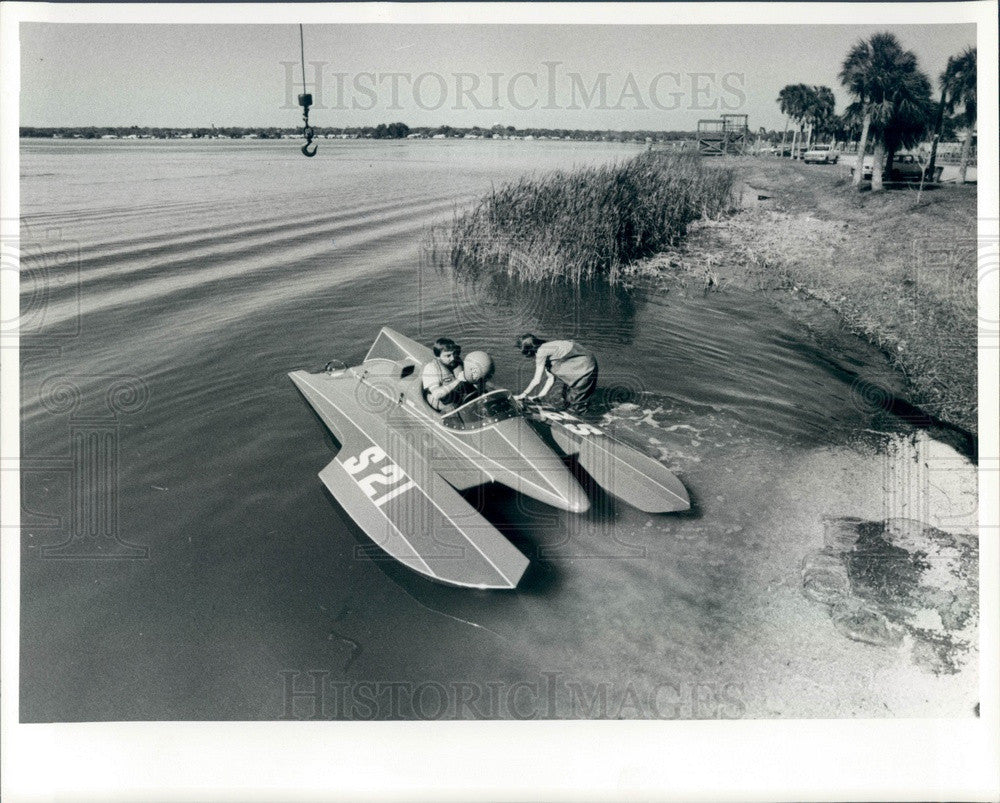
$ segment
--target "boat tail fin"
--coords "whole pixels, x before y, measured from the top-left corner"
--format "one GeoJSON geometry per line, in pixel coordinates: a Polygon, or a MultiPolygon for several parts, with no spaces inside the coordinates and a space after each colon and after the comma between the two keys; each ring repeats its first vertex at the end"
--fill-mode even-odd
{"type": "Polygon", "coordinates": [[[426,362],[432,355],[428,348],[402,335],[388,327],[383,327],[365,357],[365,361],[376,359],[386,359],[394,362],[409,359],[419,362],[426,362]]]}

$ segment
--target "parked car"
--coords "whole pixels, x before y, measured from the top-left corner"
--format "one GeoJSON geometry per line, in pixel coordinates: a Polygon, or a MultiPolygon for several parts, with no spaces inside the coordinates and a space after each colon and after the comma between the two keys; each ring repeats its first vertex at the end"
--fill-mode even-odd
{"type": "Polygon", "coordinates": [[[816,145],[803,154],[802,158],[805,163],[814,163],[835,164],[838,162],[839,154],[831,145],[816,145]]]}
{"type": "MultiPolygon", "coordinates": [[[[924,168],[917,156],[911,153],[897,153],[894,158],[890,175],[884,175],[883,180],[888,181],[906,182],[908,181],[919,182],[924,168]]],[[[863,164],[862,178],[868,180],[872,177],[873,156],[869,155],[864,157],[863,164]]],[[[932,182],[939,182],[943,166],[937,164],[932,182]]],[[[852,176],[856,173],[853,165],[851,171],[852,176]]]]}

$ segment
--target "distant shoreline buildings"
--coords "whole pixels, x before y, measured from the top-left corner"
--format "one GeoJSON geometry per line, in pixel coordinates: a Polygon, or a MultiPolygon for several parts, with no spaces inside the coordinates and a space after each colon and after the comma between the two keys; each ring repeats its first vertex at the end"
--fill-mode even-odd
{"type": "MultiPolygon", "coordinates": [[[[449,126],[411,128],[402,122],[363,127],[314,127],[316,139],[365,140],[411,140],[426,139],[599,141],[658,145],[673,150],[698,150],[698,131],[630,131],[526,128],[496,125],[489,129],[477,127],[462,128],[449,126]]],[[[95,140],[302,140],[301,128],[258,127],[220,127],[198,128],[166,127],[43,127],[21,126],[20,138],[95,140]]],[[[753,142],[750,153],[780,155],[783,131],[762,129],[751,135],[753,142]]],[[[938,147],[938,159],[945,162],[957,162],[965,132],[956,132],[956,141],[941,141],[938,147]]],[[[849,140],[831,143],[844,154],[856,153],[857,143],[849,140]]],[[[786,144],[783,155],[793,155],[786,144]]],[[[973,154],[975,150],[975,133],[973,133],[973,154]]],[[[921,146],[929,149],[929,142],[921,146]]]]}
{"type": "MultiPolygon", "coordinates": [[[[464,128],[448,126],[411,128],[402,123],[393,123],[362,127],[314,127],[316,137],[322,139],[484,139],[611,141],[649,143],[687,140],[696,138],[694,131],[646,131],[577,130],[537,128],[517,129],[513,126],[473,127],[464,128]]],[[[226,127],[194,128],[172,127],[97,127],[47,127],[21,126],[20,138],[83,139],[256,139],[273,140],[302,138],[301,128],[257,127],[226,127]]]]}

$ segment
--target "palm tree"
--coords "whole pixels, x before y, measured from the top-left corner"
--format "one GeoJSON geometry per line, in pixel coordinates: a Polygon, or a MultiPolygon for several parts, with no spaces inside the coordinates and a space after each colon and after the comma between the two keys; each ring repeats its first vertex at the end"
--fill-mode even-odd
{"type": "Polygon", "coordinates": [[[838,77],[859,104],[857,111],[862,117],[862,129],[853,183],[859,187],[862,178],[864,157],[869,136],[873,139],[872,190],[879,191],[883,188],[882,176],[887,148],[910,141],[913,122],[926,113],[930,103],[930,82],[918,69],[916,56],[910,51],[904,51],[894,35],[887,32],[876,34],[855,44],[847,54],[838,77]]]}
{"type": "Polygon", "coordinates": [[[815,102],[815,96],[813,88],[804,84],[795,85],[796,91],[795,95],[793,120],[798,124],[797,143],[793,137],[794,158],[800,158],[803,148],[803,143],[806,133],[806,128],[810,114],[815,102]]]}
{"type": "MultiPolygon", "coordinates": [[[[779,94],[777,101],[782,112],[798,124],[798,129],[793,132],[792,156],[795,152],[797,139],[800,141],[806,115],[812,99],[812,89],[804,84],[795,84],[784,87],[779,94]]],[[[782,144],[782,154],[784,146],[785,136],[783,133],[782,144]]],[[[785,131],[787,132],[788,120],[786,119],[785,131]]]]}
{"type": "Polygon", "coordinates": [[[961,154],[960,171],[960,182],[965,183],[971,148],[971,143],[977,120],[977,49],[973,47],[965,50],[956,60],[949,84],[948,112],[953,114],[960,105],[963,109],[959,118],[966,130],[961,154]]]}
{"type": "Polygon", "coordinates": [[[834,114],[835,100],[832,90],[825,86],[813,86],[810,91],[805,116],[809,126],[806,147],[807,151],[811,145],[813,131],[818,128],[821,132],[825,131],[834,114]]]}
{"type": "Polygon", "coordinates": [[[948,60],[946,68],[939,76],[939,81],[941,88],[941,94],[938,107],[926,177],[930,178],[934,175],[938,145],[941,139],[947,102],[947,95],[956,58],[952,55],[948,60]]]}
{"type": "Polygon", "coordinates": [[[840,115],[834,114],[829,123],[829,127],[835,141],[845,145],[849,142],[855,140],[860,132],[860,121],[855,122],[848,114],[848,110],[846,108],[844,113],[840,115]]]}
{"type": "Polygon", "coordinates": [[[895,154],[898,150],[911,147],[924,139],[934,112],[930,82],[926,75],[918,71],[905,77],[895,95],[894,109],[883,130],[883,137],[887,154],[885,172],[890,175],[895,154]]]}
{"type": "Polygon", "coordinates": [[[860,137],[862,132],[864,115],[863,106],[860,102],[855,101],[846,107],[841,118],[842,125],[844,126],[846,135],[860,150],[860,137]]]}
{"type": "Polygon", "coordinates": [[[965,143],[971,143],[971,133],[975,126],[977,113],[976,100],[977,48],[971,46],[957,56],[949,57],[946,68],[939,77],[941,88],[941,95],[938,107],[934,136],[927,174],[933,175],[936,162],[937,147],[942,135],[946,109],[951,115],[959,105],[963,107],[962,122],[966,124],[970,134],[963,144],[963,155],[961,171],[961,179],[964,184],[968,161],[968,149],[965,143]]]}
{"type": "Polygon", "coordinates": [[[786,85],[779,93],[777,100],[780,110],[785,118],[785,124],[782,137],[780,155],[784,156],[784,148],[788,127],[789,121],[794,103],[794,94],[795,90],[793,85],[786,85]]]}

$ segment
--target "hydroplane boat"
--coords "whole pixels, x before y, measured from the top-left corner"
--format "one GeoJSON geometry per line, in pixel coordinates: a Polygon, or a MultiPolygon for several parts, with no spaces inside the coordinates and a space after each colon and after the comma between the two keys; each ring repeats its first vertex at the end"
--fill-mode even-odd
{"type": "Polygon", "coordinates": [[[530,561],[458,492],[495,481],[557,508],[578,514],[588,511],[591,502],[563,458],[573,458],[609,494],[647,513],[685,511],[691,506],[685,486],[661,463],[609,435],[603,428],[545,404],[516,401],[508,390],[492,388],[445,414],[435,411],[426,401],[420,376],[424,365],[435,358],[429,348],[384,326],[360,365],[352,367],[332,362],[321,372],[293,371],[290,377],[341,447],[334,458],[318,475],[344,510],[381,549],[410,568],[434,580],[456,586],[495,589],[515,589],[530,561]]]}

